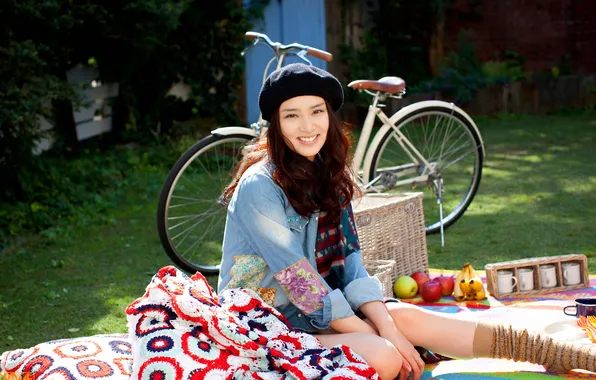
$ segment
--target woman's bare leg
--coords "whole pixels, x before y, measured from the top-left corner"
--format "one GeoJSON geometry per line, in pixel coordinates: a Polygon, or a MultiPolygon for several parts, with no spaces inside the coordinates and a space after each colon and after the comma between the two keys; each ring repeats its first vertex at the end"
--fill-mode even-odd
{"type": "Polygon", "coordinates": [[[555,372],[565,372],[575,369],[584,369],[589,371],[596,372],[596,346],[557,340],[550,336],[520,327],[515,327],[510,324],[494,324],[462,319],[456,316],[431,311],[404,303],[387,303],[387,307],[398,328],[413,345],[424,347],[432,351],[456,358],[488,357],[509,359],[543,365],[549,370],[555,372]]]}
{"type": "Polygon", "coordinates": [[[398,328],[410,343],[453,358],[474,358],[474,353],[473,346],[476,327],[476,321],[470,320],[464,320],[455,316],[444,313],[435,312],[405,303],[390,302],[386,304],[387,307],[398,328]]]}
{"type": "Polygon", "coordinates": [[[371,366],[376,370],[382,380],[392,380],[399,374],[402,364],[402,359],[397,350],[390,342],[376,335],[364,333],[347,333],[343,334],[335,334],[315,335],[324,347],[330,348],[337,345],[345,345],[349,347],[358,354],[371,366]]]}

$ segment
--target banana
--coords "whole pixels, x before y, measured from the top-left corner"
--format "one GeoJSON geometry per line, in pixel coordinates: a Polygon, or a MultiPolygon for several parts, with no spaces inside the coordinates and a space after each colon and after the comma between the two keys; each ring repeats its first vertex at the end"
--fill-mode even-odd
{"type": "Polygon", "coordinates": [[[455,280],[454,290],[453,294],[456,301],[473,300],[482,300],[486,298],[485,290],[481,279],[470,263],[466,263],[458,274],[455,280]]]}
{"type": "Polygon", "coordinates": [[[470,289],[471,287],[471,292],[478,292],[485,289],[484,288],[480,277],[477,272],[473,269],[472,265],[469,265],[468,269],[470,277],[469,281],[470,289]]]}
{"type": "Polygon", "coordinates": [[[458,273],[458,274],[455,280],[453,295],[455,299],[455,300],[459,302],[464,300],[465,299],[465,295],[461,289],[460,284],[463,279],[464,275],[464,269],[458,273]]]}
{"type": "Polygon", "coordinates": [[[478,301],[486,299],[486,294],[484,288],[481,288],[483,289],[474,293],[474,299],[478,301]]]}
{"type": "Polygon", "coordinates": [[[470,280],[470,274],[469,270],[470,264],[465,264],[463,268],[462,267],[463,277],[459,282],[462,292],[466,295],[470,293],[471,289],[469,282],[470,280]]]}
{"type": "Polygon", "coordinates": [[[477,292],[483,289],[484,289],[483,286],[482,281],[480,277],[473,277],[475,278],[471,278],[469,284],[472,292],[477,292]]]}
{"type": "Polygon", "coordinates": [[[454,286],[454,290],[453,295],[456,301],[459,302],[463,301],[465,300],[465,296],[457,284],[454,286]]]}
{"type": "Polygon", "coordinates": [[[470,278],[474,278],[478,277],[478,278],[480,277],[477,272],[476,272],[471,264],[466,264],[468,265],[468,269],[470,277],[470,278]]]}

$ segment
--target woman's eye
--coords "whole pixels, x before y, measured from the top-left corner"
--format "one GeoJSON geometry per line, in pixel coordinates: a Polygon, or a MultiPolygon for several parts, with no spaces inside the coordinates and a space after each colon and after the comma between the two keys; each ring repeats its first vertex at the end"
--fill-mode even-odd
{"type": "Polygon", "coordinates": [[[294,118],[298,116],[295,114],[288,114],[284,117],[285,119],[292,118],[294,118]]]}
{"type": "Polygon", "coordinates": [[[322,109],[318,109],[313,112],[315,114],[324,113],[324,110],[322,109]]]}

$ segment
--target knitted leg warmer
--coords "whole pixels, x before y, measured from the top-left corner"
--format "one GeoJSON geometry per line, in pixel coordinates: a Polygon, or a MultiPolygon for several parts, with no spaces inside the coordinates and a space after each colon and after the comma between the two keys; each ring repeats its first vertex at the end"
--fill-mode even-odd
{"type": "Polygon", "coordinates": [[[473,347],[475,357],[503,358],[518,361],[524,361],[542,365],[548,370],[554,372],[567,372],[573,369],[583,369],[596,373],[596,344],[592,345],[565,342],[556,340],[549,336],[521,328],[516,328],[510,325],[491,324],[478,322],[475,333],[473,347]]]}

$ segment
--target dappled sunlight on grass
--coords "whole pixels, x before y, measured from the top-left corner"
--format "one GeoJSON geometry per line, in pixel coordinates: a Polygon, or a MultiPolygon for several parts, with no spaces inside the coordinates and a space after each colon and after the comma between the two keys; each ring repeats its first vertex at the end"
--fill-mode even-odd
{"type": "Polygon", "coordinates": [[[475,201],[475,205],[468,212],[469,214],[484,215],[498,214],[504,212],[511,214],[522,213],[526,213],[531,211],[531,205],[548,199],[549,198],[553,198],[553,194],[541,192],[531,194],[519,192],[500,196],[496,195],[478,196],[475,201]],[[527,207],[518,207],[523,205],[527,207]]]}
{"type": "MultiPolygon", "coordinates": [[[[458,269],[468,261],[480,270],[488,263],[531,257],[578,253],[588,255],[590,273],[596,273],[596,240],[594,234],[596,217],[596,115],[535,116],[505,115],[498,118],[475,117],[488,150],[479,192],[462,219],[446,231],[446,247],[441,247],[439,234],[427,237],[430,267],[458,269]]],[[[84,227],[73,225],[67,234],[47,240],[32,240],[0,255],[0,351],[18,347],[26,347],[52,339],[126,331],[125,307],[142,295],[151,278],[161,267],[172,264],[160,244],[156,228],[156,210],[158,194],[168,171],[151,169],[138,173],[138,183],[117,208],[110,210],[108,223],[84,227]]],[[[209,251],[218,252],[222,243],[213,239],[206,244],[209,251]]],[[[206,278],[212,287],[217,287],[217,276],[210,276],[206,278]]]]}
{"type": "Polygon", "coordinates": [[[596,197],[596,193],[594,191],[596,188],[596,176],[591,177],[587,177],[565,178],[559,180],[559,181],[565,191],[571,193],[584,194],[588,196],[596,197]]]}
{"type": "Polygon", "coordinates": [[[87,327],[83,333],[91,335],[97,334],[114,333],[127,333],[126,323],[126,319],[125,315],[119,316],[120,310],[115,310],[111,313],[103,316],[87,327]]]}
{"type": "Polygon", "coordinates": [[[446,232],[446,247],[441,247],[439,234],[427,237],[430,266],[456,269],[468,261],[481,268],[488,263],[529,257],[577,253],[587,254],[591,272],[596,272],[596,241],[593,234],[593,227],[596,223],[596,215],[592,210],[596,209],[596,129],[587,123],[595,118],[589,115],[569,116],[514,116],[501,119],[481,118],[478,123],[487,148],[487,158],[479,191],[474,201],[462,219],[446,232]]]}
{"type": "Polygon", "coordinates": [[[0,340],[0,350],[33,345],[43,341],[101,333],[122,332],[126,330],[125,306],[143,294],[145,287],[159,268],[171,264],[160,246],[155,226],[155,211],[158,188],[149,184],[157,182],[152,178],[143,183],[146,190],[132,189],[127,199],[119,208],[112,210],[113,223],[90,227],[73,227],[68,234],[50,244],[32,241],[19,249],[0,256],[0,315],[0,336],[19,336],[14,340],[0,340]]]}
{"type": "Polygon", "coordinates": [[[552,146],[548,147],[548,150],[554,152],[567,152],[571,150],[572,148],[568,146],[552,146]]]}
{"type": "Polygon", "coordinates": [[[513,176],[513,173],[509,170],[498,168],[494,165],[492,166],[485,166],[483,170],[483,176],[484,178],[489,177],[495,177],[500,179],[503,180],[513,176]]]}

